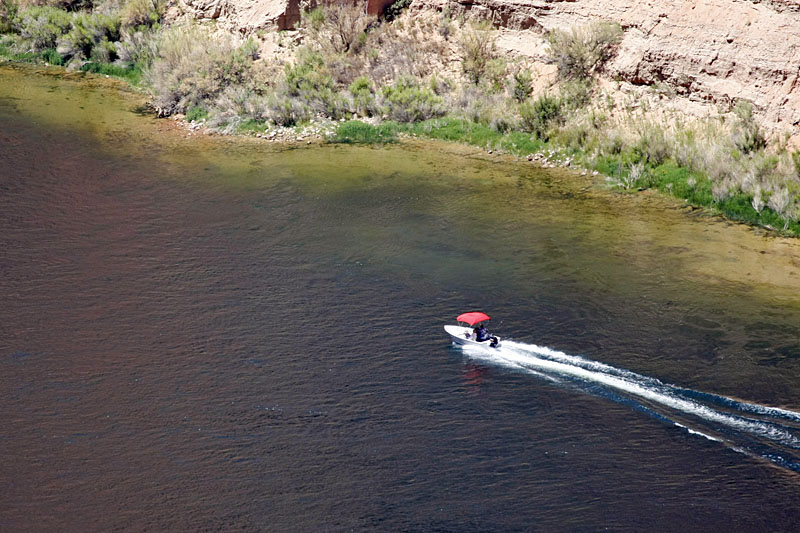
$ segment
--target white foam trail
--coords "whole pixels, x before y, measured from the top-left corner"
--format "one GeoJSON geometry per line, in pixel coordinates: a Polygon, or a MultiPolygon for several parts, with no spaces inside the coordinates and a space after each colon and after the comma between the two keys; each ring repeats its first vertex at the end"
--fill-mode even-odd
{"type": "MultiPolygon", "coordinates": [[[[765,438],[785,446],[800,449],[800,439],[790,432],[773,424],[721,412],[700,403],[670,394],[669,389],[674,387],[664,385],[658,380],[579,357],[573,356],[544,347],[505,340],[499,349],[465,346],[465,352],[474,357],[519,370],[542,372],[571,377],[598,384],[698,417],[702,419],[765,438]]],[[[800,413],[781,409],[786,415],[800,417],[800,413]]]]}
{"type": "Polygon", "coordinates": [[[675,422],[674,424],[679,427],[686,430],[688,433],[704,437],[709,440],[717,442],[724,442],[723,439],[716,438],[707,434],[693,429],[689,427],[679,423],[675,422]]]}
{"type": "Polygon", "coordinates": [[[726,397],[717,395],[682,389],[674,389],[691,394],[699,394],[709,398],[713,401],[720,402],[733,406],[740,410],[760,415],[789,420],[796,422],[800,422],[800,413],[785,409],[760,405],[741,401],[726,397]]]}

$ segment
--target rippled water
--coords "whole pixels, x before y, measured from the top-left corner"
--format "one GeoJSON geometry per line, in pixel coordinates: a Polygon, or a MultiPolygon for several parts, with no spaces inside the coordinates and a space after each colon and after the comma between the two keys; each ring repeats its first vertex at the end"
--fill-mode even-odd
{"type": "Polygon", "coordinates": [[[798,245],[688,213],[658,199],[620,198],[589,180],[445,145],[376,148],[329,146],[285,150],[257,142],[191,136],[135,112],[142,99],[107,82],[0,67],[0,443],[0,530],[395,530],[450,531],[521,530],[792,531],[798,522],[800,375],[798,245]],[[473,308],[487,311],[504,342],[500,351],[452,347],[441,326],[473,308]]]}

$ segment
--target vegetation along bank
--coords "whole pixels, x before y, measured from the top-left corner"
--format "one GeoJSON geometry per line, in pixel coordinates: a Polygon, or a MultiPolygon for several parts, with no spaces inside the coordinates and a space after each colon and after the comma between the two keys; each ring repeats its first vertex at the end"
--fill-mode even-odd
{"type": "Polygon", "coordinates": [[[121,77],[149,93],[152,111],[162,117],[180,116],[195,127],[227,133],[245,133],[276,140],[324,139],[330,142],[391,143],[403,134],[465,142],[491,150],[506,151],[545,165],[565,165],[605,174],[610,185],[626,192],[654,188],[729,218],[795,236],[800,234],[800,154],[780,132],[765,131],[756,119],[751,102],[740,98],[701,116],[690,116],[679,109],[673,87],[655,84],[632,91],[622,80],[610,80],[601,76],[628,31],[615,21],[599,19],[580,25],[542,30],[546,46],[541,52],[550,70],[534,65],[529,56],[510,54],[498,47],[498,31],[491,19],[452,10],[446,2],[436,10],[413,10],[412,0],[398,0],[379,15],[369,14],[366,2],[307,5],[294,29],[230,32],[215,22],[198,23],[180,4],[157,0],[0,0],[0,57],[13,61],[42,62],[71,69],[121,77]]]}

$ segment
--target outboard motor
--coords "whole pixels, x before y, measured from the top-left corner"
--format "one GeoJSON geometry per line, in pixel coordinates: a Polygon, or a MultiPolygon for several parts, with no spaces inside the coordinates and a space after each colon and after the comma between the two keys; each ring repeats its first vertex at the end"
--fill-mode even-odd
{"type": "Polygon", "coordinates": [[[490,347],[495,348],[497,348],[499,344],[499,339],[495,336],[491,336],[490,339],[490,347]]]}

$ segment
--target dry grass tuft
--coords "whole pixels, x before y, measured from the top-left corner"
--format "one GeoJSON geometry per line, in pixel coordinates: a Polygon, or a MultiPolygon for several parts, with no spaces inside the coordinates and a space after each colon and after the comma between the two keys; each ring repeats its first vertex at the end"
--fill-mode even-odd
{"type": "Polygon", "coordinates": [[[153,92],[152,106],[160,116],[167,116],[213,100],[228,86],[246,85],[255,50],[252,43],[238,44],[230,37],[212,36],[207,30],[194,26],[174,26],[157,34],[156,56],[152,63],[144,72],[144,80],[153,92]]]}

